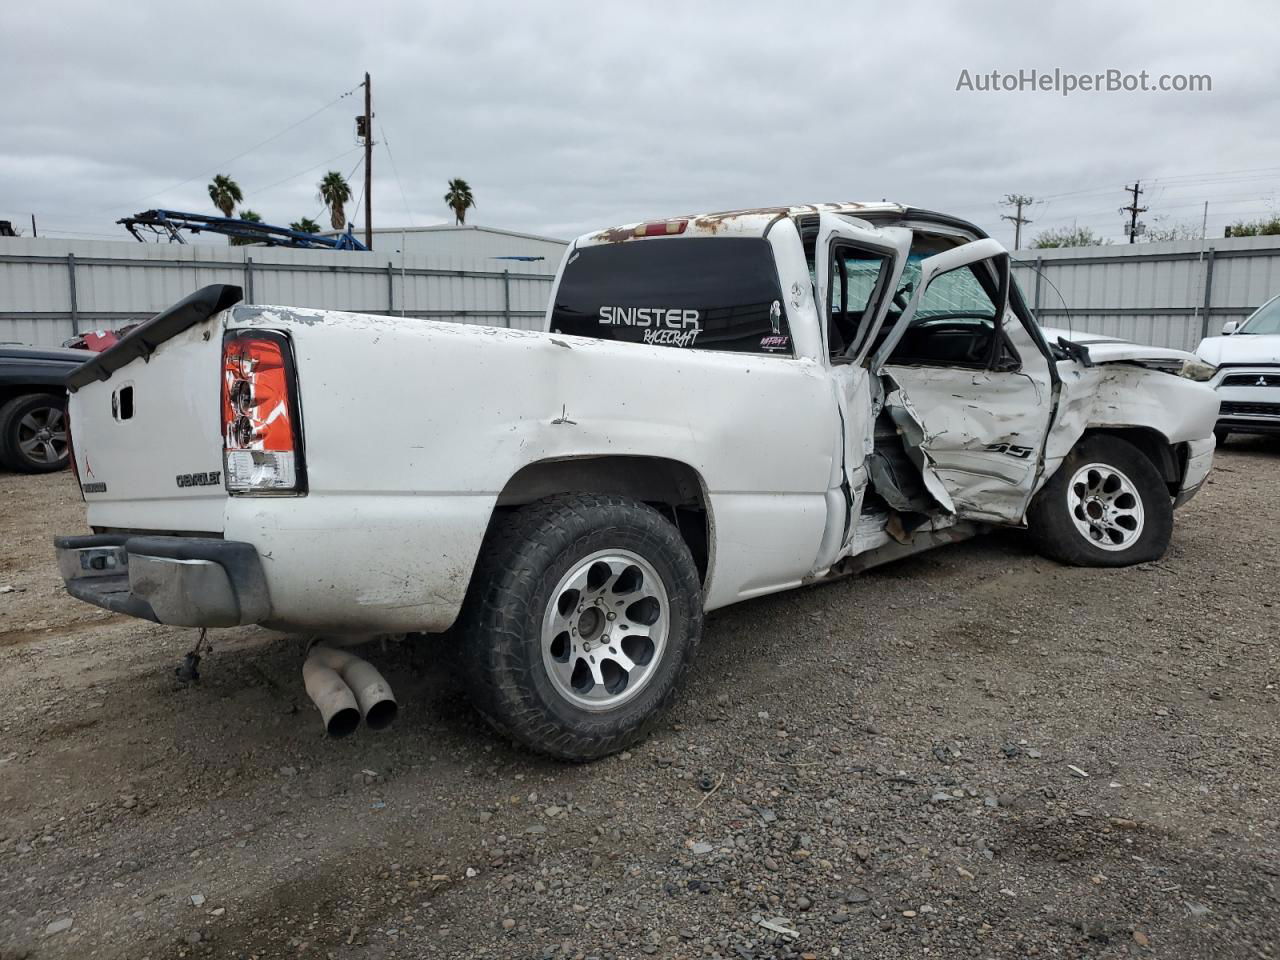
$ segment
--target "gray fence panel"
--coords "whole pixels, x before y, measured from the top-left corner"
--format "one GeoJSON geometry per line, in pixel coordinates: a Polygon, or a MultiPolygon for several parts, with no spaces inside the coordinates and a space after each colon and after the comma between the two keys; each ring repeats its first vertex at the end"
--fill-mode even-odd
{"type": "Polygon", "coordinates": [[[1034,303],[1035,291],[1039,288],[1039,318],[1042,325],[1124,338],[1138,342],[1193,350],[1205,333],[1217,334],[1226,320],[1241,320],[1272,296],[1280,293],[1280,237],[1250,237],[1064,249],[1024,250],[1015,252],[1014,274],[1029,303],[1034,303]],[[1039,264],[1042,276],[1033,268],[1039,264]]]}
{"type": "Polygon", "coordinates": [[[0,340],[47,345],[59,344],[75,332],[110,327],[151,316],[202,286],[213,283],[234,283],[246,289],[246,301],[430,318],[528,328],[539,328],[557,264],[469,258],[375,253],[285,250],[277,248],[0,238],[0,340]]]}
{"type": "MultiPolygon", "coordinates": [[[[277,248],[0,238],[0,340],[52,345],[62,342],[76,330],[89,330],[147,318],[201,286],[219,281],[240,284],[255,302],[393,314],[533,329],[539,328],[557,264],[450,257],[362,252],[296,251],[277,248]]],[[[1038,316],[1044,325],[1193,350],[1204,330],[1216,334],[1225,320],[1240,320],[1280,290],[1280,237],[1256,237],[1015,252],[1015,276],[1030,304],[1039,300],[1038,316]]]]}

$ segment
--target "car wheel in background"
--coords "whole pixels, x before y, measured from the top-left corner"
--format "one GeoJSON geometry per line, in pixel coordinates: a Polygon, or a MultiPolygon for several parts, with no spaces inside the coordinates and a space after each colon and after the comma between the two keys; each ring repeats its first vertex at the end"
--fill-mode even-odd
{"type": "Polygon", "coordinates": [[[1214,430],[1214,434],[1216,441],[1218,447],[1223,447],[1230,436],[1230,431],[1222,428],[1218,428],[1214,430]]]}
{"type": "Polygon", "coordinates": [[[524,507],[495,522],[485,542],[459,625],[465,676],[475,706],[495,728],[539,752],[565,760],[586,761],[619,751],[643,736],[672,698],[697,649],[703,620],[700,580],[694,559],[675,526],[646,504],[621,496],[580,494],[554,497],[524,507]]]}
{"type": "Polygon", "coordinates": [[[40,393],[19,396],[0,406],[0,463],[13,470],[26,473],[41,473],[57,471],[66,467],[69,461],[69,438],[67,423],[65,398],[54,394],[40,393]]]}
{"type": "Polygon", "coordinates": [[[1167,485],[1147,456],[1128,442],[1112,436],[1091,436],[1079,442],[1034,499],[1027,518],[1040,552],[1063,563],[1085,566],[1124,566],[1158,559],[1165,553],[1171,536],[1173,520],[1172,501],[1167,485]]]}

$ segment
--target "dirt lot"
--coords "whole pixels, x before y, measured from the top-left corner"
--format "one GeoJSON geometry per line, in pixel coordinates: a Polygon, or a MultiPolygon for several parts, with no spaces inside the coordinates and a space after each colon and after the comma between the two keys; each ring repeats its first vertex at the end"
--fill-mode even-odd
{"type": "Polygon", "coordinates": [[[328,742],[300,686],[301,639],[252,630],[218,632],[199,686],[178,685],[173,672],[195,635],[110,615],[63,595],[48,538],[82,529],[82,507],[70,476],[0,479],[0,957],[791,957],[1275,957],[1280,951],[1280,694],[1274,605],[1280,556],[1280,442],[1244,439],[1230,444],[1204,493],[1179,514],[1173,546],[1163,562],[1116,572],[1064,568],[1032,555],[1018,535],[1001,535],[935,552],[842,583],[755,601],[714,615],[687,693],[653,738],[628,753],[585,767],[548,762],[495,739],[456,693],[443,643],[365,648],[399,693],[403,714],[393,731],[328,742]]]}

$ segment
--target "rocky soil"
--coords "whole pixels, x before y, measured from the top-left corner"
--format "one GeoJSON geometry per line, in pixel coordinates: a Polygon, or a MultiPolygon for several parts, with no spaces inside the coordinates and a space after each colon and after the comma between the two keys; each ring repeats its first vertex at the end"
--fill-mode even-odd
{"type": "Polygon", "coordinates": [[[698,665],[678,705],[652,738],[627,753],[587,766],[566,766],[531,755],[493,737],[461,699],[441,641],[364,648],[397,690],[403,713],[392,731],[328,742],[301,685],[301,639],[255,630],[218,631],[196,686],[173,675],[195,632],[149,625],[77,603],[62,593],[49,537],[83,529],[82,506],[70,475],[0,478],[0,958],[141,958],[1030,957],[1275,958],[1280,952],[1280,666],[1276,635],[1280,532],[1280,441],[1233,439],[1203,494],[1180,512],[1172,547],[1162,562],[1116,571],[1065,568],[1033,555],[1020,535],[1004,534],[933,552],[841,583],[758,600],[711,615],[698,665]]]}

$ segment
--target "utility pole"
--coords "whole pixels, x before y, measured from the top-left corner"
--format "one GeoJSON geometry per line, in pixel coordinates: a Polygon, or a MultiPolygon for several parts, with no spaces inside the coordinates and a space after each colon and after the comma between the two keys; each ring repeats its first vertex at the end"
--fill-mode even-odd
{"type": "Polygon", "coordinates": [[[36,226],[36,220],[33,212],[30,216],[31,219],[32,233],[33,238],[38,237],[36,226]]]}
{"type": "Polygon", "coordinates": [[[365,147],[364,164],[365,230],[365,245],[369,250],[373,250],[372,205],[372,155],[373,141],[371,85],[370,75],[366,71],[363,84],[364,88],[365,109],[363,117],[364,149],[365,147]]]}
{"type": "Polygon", "coordinates": [[[1028,207],[1035,202],[1033,197],[1013,194],[1007,194],[1002,202],[1003,205],[1016,207],[1015,215],[1001,215],[1001,219],[1009,220],[1015,224],[1015,235],[1014,250],[1021,249],[1021,229],[1023,225],[1034,222],[1022,216],[1024,206],[1028,207]]]}
{"type": "Polygon", "coordinates": [[[1130,205],[1119,208],[1121,213],[1127,212],[1130,214],[1129,235],[1129,243],[1134,244],[1138,228],[1137,215],[1146,211],[1150,208],[1138,206],[1138,198],[1143,192],[1140,187],[1140,181],[1135,180],[1134,186],[1124,186],[1125,191],[1132,193],[1133,197],[1130,205]]]}

